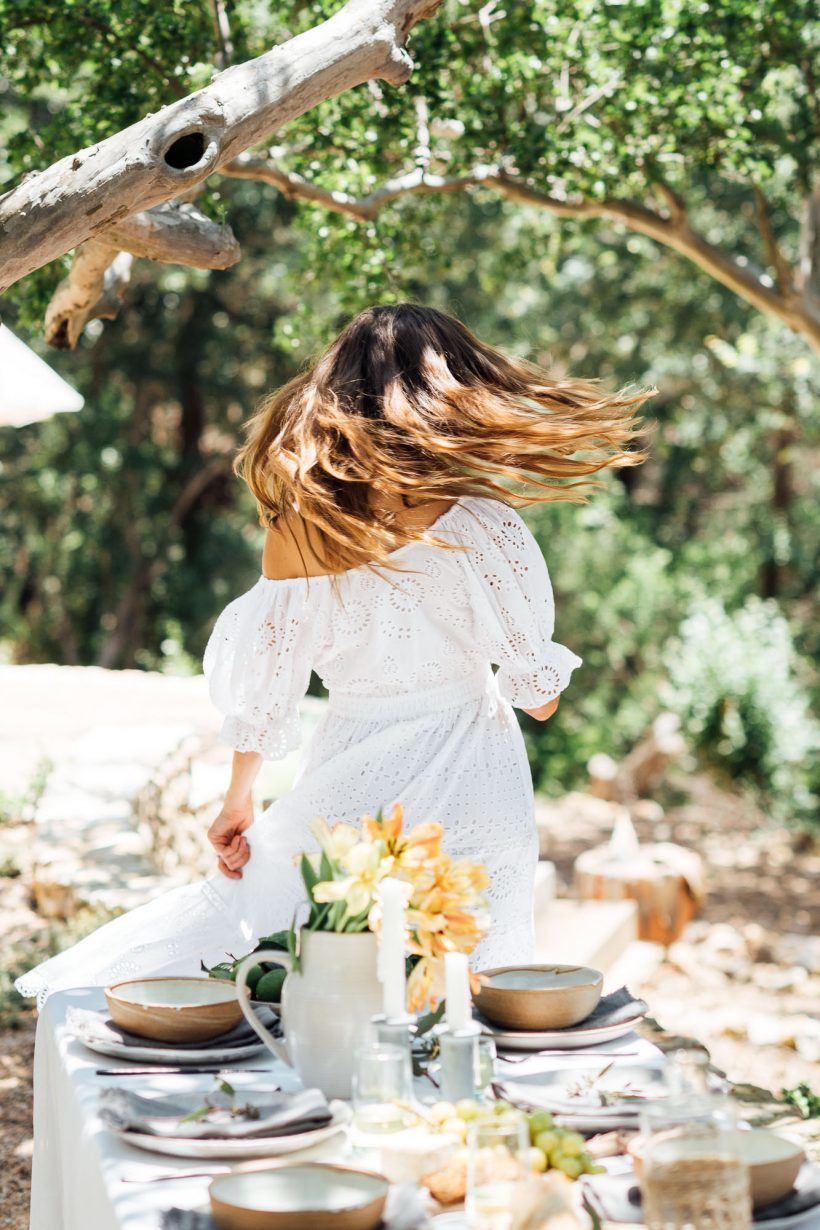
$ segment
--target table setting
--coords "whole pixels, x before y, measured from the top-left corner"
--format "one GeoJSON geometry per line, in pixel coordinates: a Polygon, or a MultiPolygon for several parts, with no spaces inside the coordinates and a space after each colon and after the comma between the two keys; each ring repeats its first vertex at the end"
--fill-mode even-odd
{"type": "Polygon", "coordinates": [[[484,970],[470,968],[470,955],[490,926],[482,896],[483,870],[443,853],[437,824],[405,829],[398,808],[354,826],[318,824],[319,853],[302,856],[307,918],[297,930],[265,938],[209,976],[127,979],[106,988],[81,988],[52,995],[40,1015],[35,1056],[35,1137],[31,1224],[37,1230],[367,1230],[578,1230],[647,1225],[650,1230],[740,1230],[760,1223],[772,1230],[820,1229],[820,1166],[807,1160],[799,1139],[750,1126],[701,1047],[667,1054],[640,1032],[649,1006],[623,987],[604,993],[602,973],[585,967],[527,964],[484,970]],[[275,967],[280,1001],[264,1003],[252,991],[275,967]]]}

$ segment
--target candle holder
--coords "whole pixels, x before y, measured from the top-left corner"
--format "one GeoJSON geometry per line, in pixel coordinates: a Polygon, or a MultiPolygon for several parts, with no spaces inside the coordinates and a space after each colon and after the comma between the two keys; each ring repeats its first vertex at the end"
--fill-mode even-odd
{"type": "Polygon", "coordinates": [[[415,1018],[409,1014],[388,1017],[382,1012],[371,1017],[371,1022],[380,1045],[397,1045],[411,1050],[415,1029],[415,1018]]]}
{"type": "Polygon", "coordinates": [[[476,1024],[471,1024],[462,1029],[445,1029],[440,1035],[441,1061],[440,1072],[441,1096],[443,1100],[455,1103],[463,1099],[473,1099],[476,1095],[477,1078],[479,1063],[479,1049],[480,1027],[476,1024]]]}

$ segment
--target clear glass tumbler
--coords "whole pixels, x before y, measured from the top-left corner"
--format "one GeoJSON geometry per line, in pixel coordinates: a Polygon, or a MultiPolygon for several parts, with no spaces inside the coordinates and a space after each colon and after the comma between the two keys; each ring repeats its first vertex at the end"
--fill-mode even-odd
{"type": "Polygon", "coordinates": [[[532,1181],[532,1172],[528,1163],[529,1134],[525,1117],[495,1121],[473,1120],[468,1125],[468,1166],[465,1208],[467,1224],[471,1230],[514,1230],[517,1223],[516,1207],[519,1202],[518,1197],[524,1184],[532,1181]]]}
{"type": "Polygon", "coordinates": [[[475,1095],[480,1100],[484,1100],[494,1080],[497,1055],[496,1044],[492,1037],[483,1034],[478,1037],[475,1078],[475,1095]]]}
{"type": "Polygon", "coordinates": [[[354,1124],[360,1131],[370,1133],[384,1133],[402,1130],[413,1118],[411,1106],[413,1100],[412,1069],[409,1048],[370,1041],[355,1053],[352,1086],[352,1099],[354,1124]]]}
{"type": "Polygon", "coordinates": [[[736,1135],[719,1105],[705,1097],[676,1097],[652,1104],[644,1110],[641,1120],[643,1143],[640,1181],[644,1219],[648,1230],[698,1230],[701,1226],[714,1230],[750,1230],[752,1209],[748,1168],[737,1148],[736,1135]]]}

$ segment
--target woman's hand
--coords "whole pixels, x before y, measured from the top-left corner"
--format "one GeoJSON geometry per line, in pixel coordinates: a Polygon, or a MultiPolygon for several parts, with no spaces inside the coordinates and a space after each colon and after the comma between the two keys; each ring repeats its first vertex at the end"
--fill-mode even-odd
{"type": "Polygon", "coordinates": [[[218,869],[229,879],[242,879],[242,868],[250,859],[250,849],[244,833],[254,822],[252,797],[248,796],[238,801],[226,798],[221,811],[209,829],[207,836],[219,856],[218,869]]]}

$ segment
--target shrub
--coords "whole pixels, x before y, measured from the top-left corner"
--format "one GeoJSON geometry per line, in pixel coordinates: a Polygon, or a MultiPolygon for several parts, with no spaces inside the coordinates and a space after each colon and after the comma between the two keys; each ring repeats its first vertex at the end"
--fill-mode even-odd
{"type": "Polygon", "coordinates": [[[754,786],[777,816],[795,819],[817,818],[817,801],[811,777],[812,754],[820,748],[820,727],[810,714],[807,697],[798,675],[799,664],[787,622],[774,602],[750,596],[742,607],[730,613],[715,597],[696,601],[667,649],[668,684],[662,698],[681,718],[685,730],[702,760],[737,782],[754,786]]]}

